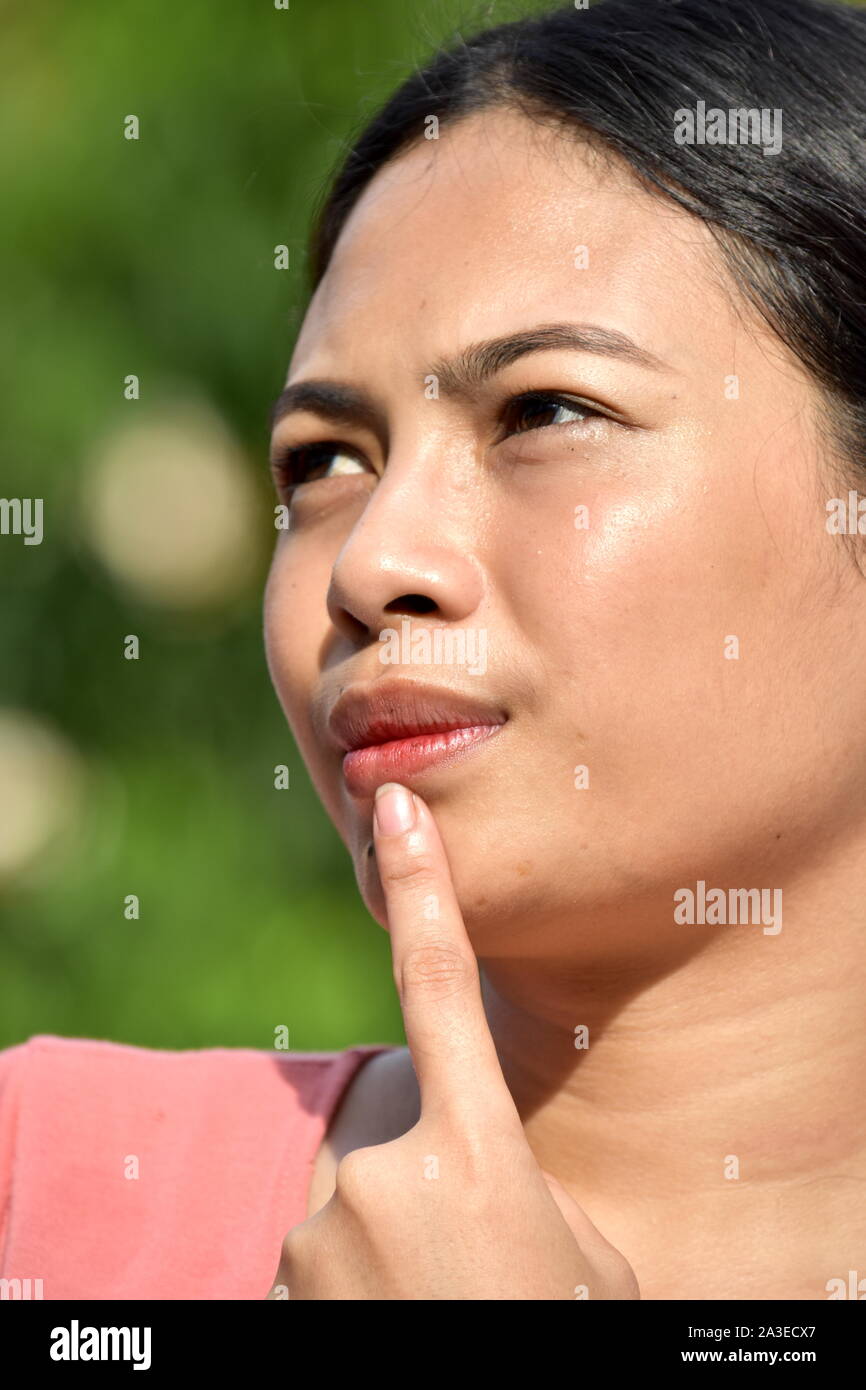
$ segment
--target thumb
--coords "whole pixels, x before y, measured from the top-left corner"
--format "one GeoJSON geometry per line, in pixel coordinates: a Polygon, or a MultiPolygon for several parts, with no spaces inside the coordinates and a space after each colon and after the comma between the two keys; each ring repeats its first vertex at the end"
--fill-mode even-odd
{"type": "Polygon", "coordinates": [[[614,1267],[618,1268],[624,1264],[630,1270],[621,1252],[606,1239],[591,1220],[585,1211],[555,1177],[542,1168],[542,1175],[555,1202],[581,1249],[591,1259],[601,1258],[605,1262],[609,1260],[614,1267]]]}

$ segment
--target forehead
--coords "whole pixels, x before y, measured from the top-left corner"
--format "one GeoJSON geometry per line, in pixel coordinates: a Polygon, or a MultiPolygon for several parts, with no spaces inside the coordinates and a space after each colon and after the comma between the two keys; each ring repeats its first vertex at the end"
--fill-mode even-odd
{"type": "Polygon", "coordinates": [[[381,345],[401,343],[413,360],[428,359],[443,347],[498,336],[524,324],[573,318],[619,329],[679,368],[694,354],[695,332],[705,338],[709,312],[733,322],[731,304],[714,239],[700,221],[642,187],[624,161],[569,132],[536,123],[508,109],[493,109],[441,128],[439,140],[420,140],[375,176],[348,217],[327,271],[311,303],[294,354],[290,376],[339,362],[343,368],[369,366],[381,345]]]}

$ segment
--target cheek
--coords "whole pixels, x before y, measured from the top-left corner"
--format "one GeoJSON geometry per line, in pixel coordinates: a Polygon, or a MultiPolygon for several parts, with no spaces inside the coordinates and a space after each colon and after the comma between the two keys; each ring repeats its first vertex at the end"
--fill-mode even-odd
{"type": "Polygon", "coordinates": [[[319,673],[318,656],[329,622],[325,606],[326,582],[319,575],[320,566],[302,554],[294,539],[280,539],[275,551],[265,591],[264,606],[264,633],[267,661],[273,684],[295,735],[307,751],[307,715],[310,693],[319,673]]]}
{"type": "Polygon", "coordinates": [[[264,597],[264,633],[268,666],[273,684],[293,736],[316,791],[339,833],[346,839],[345,809],[337,792],[337,755],[324,748],[310,720],[311,698],[320,680],[323,646],[332,628],[325,604],[330,567],[314,554],[306,554],[303,546],[293,539],[279,542],[269,574],[264,597]]]}
{"type": "Polygon", "coordinates": [[[814,604],[803,601],[819,559],[816,547],[803,551],[803,513],[793,514],[791,495],[785,496],[786,519],[769,528],[763,498],[755,497],[750,468],[738,479],[716,458],[658,459],[659,484],[622,477],[565,489],[536,511],[532,533],[511,529],[523,539],[502,564],[509,575],[506,603],[517,616],[519,632],[547,686],[543,737],[554,747],[569,748],[597,774],[595,805],[609,795],[619,806],[652,790],[681,801],[686,819],[711,784],[735,802],[758,766],[785,779],[791,756],[785,738],[811,718],[801,684],[791,680],[792,657],[807,654],[814,639],[814,604]],[[575,504],[588,507],[579,526],[572,522],[575,504]]]}
{"type": "Polygon", "coordinates": [[[759,681],[771,669],[766,646],[789,627],[795,643],[804,629],[804,595],[813,592],[820,559],[805,492],[791,480],[791,456],[766,460],[767,483],[757,480],[749,452],[742,443],[723,458],[696,442],[659,441],[635,459],[576,457],[574,469],[547,475],[547,485],[517,499],[512,516],[502,525],[496,567],[522,638],[562,676],[571,675],[580,690],[592,679],[601,688],[628,685],[633,700],[670,699],[677,692],[722,679],[739,638],[742,655],[753,656],[761,645],[761,663],[751,662],[750,678],[759,681]]]}
{"type": "Polygon", "coordinates": [[[496,563],[506,600],[528,645],[554,661],[556,670],[583,685],[590,671],[607,680],[628,678],[630,669],[655,668],[661,643],[675,641],[678,631],[690,644],[723,623],[725,573],[739,591],[748,581],[746,567],[755,567],[755,548],[737,541],[738,527],[729,527],[730,535],[710,520],[700,488],[671,481],[643,486],[645,480],[611,475],[594,478],[587,467],[530,498],[522,498],[516,514],[498,530],[504,541],[496,563]]]}

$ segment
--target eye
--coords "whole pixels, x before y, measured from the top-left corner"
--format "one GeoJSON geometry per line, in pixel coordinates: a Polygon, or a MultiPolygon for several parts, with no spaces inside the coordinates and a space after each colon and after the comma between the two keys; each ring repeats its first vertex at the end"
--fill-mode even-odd
{"type": "Polygon", "coordinates": [[[508,402],[502,417],[506,434],[517,434],[554,425],[573,423],[596,417],[603,417],[603,413],[579,399],[555,393],[533,391],[521,394],[508,402]]]}
{"type": "Polygon", "coordinates": [[[322,478],[338,476],[367,471],[361,459],[337,443],[322,442],[310,445],[295,447],[286,446],[276,448],[272,455],[271,466],[277,486],[281,491],[288,493],[301,484],[322,478]]]}

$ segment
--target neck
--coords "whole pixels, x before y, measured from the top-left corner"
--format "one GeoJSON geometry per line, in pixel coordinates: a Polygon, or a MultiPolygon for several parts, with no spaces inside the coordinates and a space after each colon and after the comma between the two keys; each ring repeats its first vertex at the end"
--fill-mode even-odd
{"type": "Polygon", "coordinates": [[[667,969],[627,974],[596,962],[484,960],[484,1002],[504,1073],[535,1156],[581,1203],[597,1226],[632,1261],[646,1297],[827,1297],[826,1282],[864,1264],[864,1194],[866,1189],[866,1023],[863,1010],[866,952],[861,923],[826,904],[863,902],[863,892],[833,893],[823,881],[820,910],[808,890],[786,897],[785,930],[770,938],[754,925],[685,928],[707,943],[688,958],[672,961],[667,969]]]}

